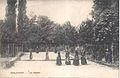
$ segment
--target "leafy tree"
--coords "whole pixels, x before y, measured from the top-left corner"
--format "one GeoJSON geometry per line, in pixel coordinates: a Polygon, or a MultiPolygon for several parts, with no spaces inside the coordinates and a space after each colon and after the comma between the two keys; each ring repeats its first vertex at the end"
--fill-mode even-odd
{"type": "Polygon", "coordinates": [[[105,0],[105,2],[100,0],[95,0],[94,9],[94,14],[93,14],[95,18],[94,17],[95,23],[95,27],[96,33],[95,31],[96,37],[95,35],[96,40],[95,38],[96,43],[104,45],[104,44],[107,45],[107,46],[109,50],[109,52],[113,52],[112,54],[114,59],[114,56],[118,55],[118,46],[117,48],[118,44],[119,40],[118,41],[119,37],[118,38],[119,34],[119,29],[118,31],[119,26],[118,23],[119,25],[118,19],[119,15],[118,10],[119,12],[118,8],[119,2],[118,0],[112,1],[114,0],[105,0]],[[98,12],[101,8],[102,10],[102,12],[98,12]],[[113,48],[116,47],[116,49],[113,48]],[[105,4],[107,5],[104,5],[105,4]]]}
{"type": "Polygon", "coordinates": [[[4,55],[3,50],[2,51],[3,48],[2,39],[3,35],[3,31],[4,23],[1,19],[0,24],[0,53],[1,57],[4,55]]]}
{"type": "Polygon", "coordinates": [[[50,37],[52,33],[53,29],[55,25],[53,21],[51,21],[48,17],[44,16],[38,16],[40,17],[33,16],[35,17],[31,18],[30,23],[25,33],[26,39],[27,39],[27,43],[30,45],[35,44],[35,45],[42,44],[49,44],[52,37],[50,37]]]}
{"type": "Polygon", "coordinates": [[[18,26],[17,28],[19,37],[18,38],[18,43],[20,44],[24,43],[25,38],[24,33],[24,31],[27,26],[28,24],[29,26],[28,22],[28,18],[26,14],[26,2],[27,4],[26,0],[18,0],[18,20],[17,18],[18,24],[17,22],[18,26]]]}
{"type": "MultiPolygon", "coordinates": [[[[16,4],[17,0],[7,0],[6,14],[6,17],[4,25],[2,27],[2,36],[1,34],[2,42],[2,49],[4,50],[1,50],[5,53],[3,54],[6,54],[6,48],[8,44],[12,42],[13,44],[15,42],[15,38],[16,28],[16,4]]],[[[13,51],[10,50],[8,55],[14,56],[13,51]]]]}
{"type": "MultiPolygon", "coordinates": [[[[79,34],[79,38],[78,40],[81,45],[87,44],[87,46],[85,45],[86,46],[85,49],[87,47],[88,49],[89,45],[88,45],[89,43],[93,51],[92,50],[93,54],[93,55],[97,60],[101,61],[104,56],[105,58],[105,50],[106,48],[109,49],[110,56],[112,57],[115,62],[115,59],[118,59],[119,52],[118,49],[119,43],[118,45],[119,41],[119,21],[118,23],[119,19],[119,13],[118,6],[119,1],[117,0],[113,1],[115,0],[94,0],[93,10],[92,10],[91,14],[93,18],[92,20],[83,21],[80,26],[79,34]]],[[[109,59],[111,59],[110,57],[109,59]]]]}
{"type": "Polygon", "coordinates": [[[55,42],[60,45],[66,45],[75,46],[77,43],[77,38],[78,34],[75,28],[76,27],[73,27],[69,21],[65,23],[61,26],[59,25],[56,29],[55,42]]]}
{"type": "Polygon", "coordinates": [[[87,20],[81,23],[79,33],[79,40],[78,41],[80,45],[91,44],[93,43],[93,38],[94,34],[93,33],[95,32],[92,31],[94,26],[93,25],[93,21],[92,21],[88,19],[87,20]]]}

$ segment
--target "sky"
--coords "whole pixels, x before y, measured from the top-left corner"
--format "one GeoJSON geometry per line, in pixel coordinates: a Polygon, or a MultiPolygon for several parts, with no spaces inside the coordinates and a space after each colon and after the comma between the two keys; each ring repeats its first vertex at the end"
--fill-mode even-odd
{"type": "MultiPolygon", "coordinates": [[[[27,0],[27,15],[30,17],[34,15],[40,16],[38,15],[48,16],[51,20],[56,22],[57,23],[62,24],[66,22],[66,21],[70,21],[72,25],[76,26],[80,24],[80,23],[88,18],[90,18],[92,17],[88,14],[91,12],[93,4],[93,1],[91,0],[27,0]]],[[[4,19],[5,17],[5,8],[7,4],[6,5],[6,0],[0,0],[0,19],[4,19]]]]}

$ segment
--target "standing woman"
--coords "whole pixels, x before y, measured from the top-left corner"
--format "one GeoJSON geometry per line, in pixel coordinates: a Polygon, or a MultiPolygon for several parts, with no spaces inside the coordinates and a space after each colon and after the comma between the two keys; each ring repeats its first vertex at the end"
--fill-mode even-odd
{"type": "Polygon", "coordinates": [[[60,50],[58,48],[57,51],[58,55],[56,61],[56,65],[62,65],[61,59],[60,50]]]}
{"type": "Polygon", "coordinates": [[[56,62],[56,65],[62,65],[61,58],[61,56],[59,52],[58,54],[56,62]]]}
{"type": "Polygon", "coordinates": [[[81,55],[81,63],[82,65],[86,65],[87,63],[85,56],[85,51],[81,50],[83,51],[81,55]]]}
{"type": "Polygon", "coordinates": [[[73,65],[78,66],[79,64],[79,58],[77,50],[75,50],[75,55],[73,61],[73,65]]]}

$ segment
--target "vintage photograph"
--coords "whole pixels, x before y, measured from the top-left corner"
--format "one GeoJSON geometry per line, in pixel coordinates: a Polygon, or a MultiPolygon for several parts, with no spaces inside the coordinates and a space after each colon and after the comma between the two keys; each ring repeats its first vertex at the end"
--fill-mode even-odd
{"type": "Polygon", "coordinates": [[[119,0],[0,0],[0,78],[118,78],[119,66],[119,0]]]}

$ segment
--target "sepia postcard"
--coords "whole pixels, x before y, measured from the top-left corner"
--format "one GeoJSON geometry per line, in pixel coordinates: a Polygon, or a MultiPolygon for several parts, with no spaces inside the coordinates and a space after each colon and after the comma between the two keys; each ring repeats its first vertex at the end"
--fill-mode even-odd
{"type": "Polygon", "coordinates": [[[0,78],[118,78],[119,66],[119,0],[0,0],[0,78]]]}

